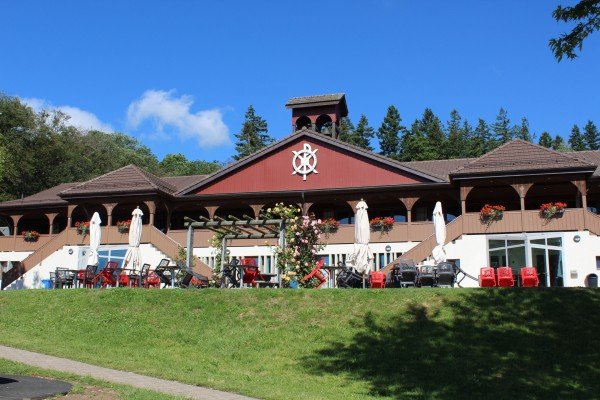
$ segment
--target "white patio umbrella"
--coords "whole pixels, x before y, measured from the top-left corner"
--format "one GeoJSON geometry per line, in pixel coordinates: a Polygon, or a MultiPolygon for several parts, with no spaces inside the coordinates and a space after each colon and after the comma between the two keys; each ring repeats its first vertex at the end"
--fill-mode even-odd
{"type": "Polygon", "coordinates": [[[87,265],[98,265],[99,262],[98,257],[98,250],[101,240],[101,220],[98,212],[94,212],[94,213],[90,221],[89,233],[90,239],[90,247],[88,257],[87,265]]]}
{"type": "Polygon", "coordinates": [[[437,245],[432,251],[432,255],[436,264],[446,261],[446,254],[444,248],[446,237],[446,226],[442,210],[441,202],[437,201],[433,211],[433,219],[435,235],[437,245]]]}
{"type": "Polygon", "coordinates": [[[141,263],[141,258],[139,246],[140,246],[142,229],[142,220],[143,212],[137,207],[132,213],[132,217],[129,229],[129,247],[127,253],[125,257],[125,262],[126,266],[136,271],[137,271],[141,263]]]}
{"type": "Polygon", "coordinates": [[[367,211],[368,207],[366,203],[362,200],[356,205],[355,223],[355,240],[353,252],[349,257],[349,264],[353,266],[359,273],[367,273],[370,271],[371,263],[374,259],[373,254],[369,246],[370,238],[370,227],[368,213],[367,211]]]}

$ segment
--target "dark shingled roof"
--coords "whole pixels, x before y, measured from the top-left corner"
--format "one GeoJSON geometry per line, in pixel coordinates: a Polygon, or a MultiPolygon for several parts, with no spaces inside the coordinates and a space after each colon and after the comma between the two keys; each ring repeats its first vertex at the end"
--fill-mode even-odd
{"type": "Polygon", "coordinates": [[[592,176],[595,178],[600,177],[600,150],[587,150],[583,151],[576,151],[564,154],[572,155],[577,158],[587,161],[597,166],[597,167],[592,176]]]}
{"type": "Polygon", "coordinates": [[[8,201],[0,203],[0,208],[9,208],[26,206],[45,205],[67,205],[67,201],[61,199],[58,195],[59,193],[79,184],[78,182],[74,183],[66,183],[58,185],[22,199],[8,201]]]}
{"type": "Polygon", "coordinates": [[[145,171],[134,165],[128,165],[126,166],[77,185],[60,193],[61,197],[65,197],[94,194],[125,193],[150,192],[159,192],[171,194],[177,191],[177,187],[150,173],[145,171]]]}
{"type": "Polygon", "coordinates": [[[317,103],[324,103],[335,102],[339,101],[343,99],[345,95],[344,93],[338,93],[334,94],[329,94],[309,96],[299,97],[295,97],[291,98],[286,102],[285,106],[287,107],[291,106],[308,104],[317,103]]]}
{"type": "Polygon", "coordinates": [[[447,182],[450,182],[449,174],[463,167],[476,158],[462,158],[460,159],[438,160],[403,162],[402,164],[410,168],[415,169],[428,174],[439,178],[447,182]]]}
{"type": "Polygon", "coordinates": [[[162,180],[176,187],[178,192],[200,182],[211,175],[189,175],[187,176],[182,176],[162,177],[162,180]]]}
{"type": "Polygon", "coordinates": [[[535,144],[519,139],[515,139],[472,161],[456,171],[450,174],[451,177],[457,177],[473,175],[507,174],[511,173],[554,170],[585,169],[593,170],[596,166],[591,163],[566,154],[557,152],[535,144]]]}

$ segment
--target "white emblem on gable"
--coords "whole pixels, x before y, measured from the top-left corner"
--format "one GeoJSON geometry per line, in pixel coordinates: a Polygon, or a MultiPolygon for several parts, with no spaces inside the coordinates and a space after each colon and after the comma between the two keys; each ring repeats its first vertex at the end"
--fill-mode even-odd
{"type": "Polygon", "coordinates": [[[303,180],[306,181],[307,174],[314,173],[319,173],[316,169],[317,162],[317,158],[316,153],[319,150],[317,149],[312,150],[310,144],[304,144],[303,149],[298,151],[292,151],[294,155],[292,162],[292,165],[295,171],[291,174],[298,174],[303,176],[303,180]]]}

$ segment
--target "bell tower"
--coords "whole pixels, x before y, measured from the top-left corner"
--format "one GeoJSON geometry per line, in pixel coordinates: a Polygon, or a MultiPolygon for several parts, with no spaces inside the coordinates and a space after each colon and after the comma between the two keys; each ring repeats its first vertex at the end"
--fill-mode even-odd
{"type": "Polygon", "coordinates": [[[305,128],[336,138],[338,137],[340,120],[348,115],[348,111],[345,96],[342,92],[335,94],[331,94],[301,97],[295,97],[288,100],[285,105],[287,108],[292,110],[292,133],[305,128]]]}

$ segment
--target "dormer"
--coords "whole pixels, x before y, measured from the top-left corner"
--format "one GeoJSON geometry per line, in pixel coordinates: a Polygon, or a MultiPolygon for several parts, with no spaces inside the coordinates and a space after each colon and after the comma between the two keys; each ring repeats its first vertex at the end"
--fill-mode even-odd
{"type": "Polygon", "coordinates": [[[292,132],[298,131],[304,128],[310,129],[331,137],[338,138],[340,120],[348,115],[348,111],[345,96],[342,92],[337,94],[331,94],[301,97],[295,97],[288,100],[285,107],[292,110],[292,132]]]}

